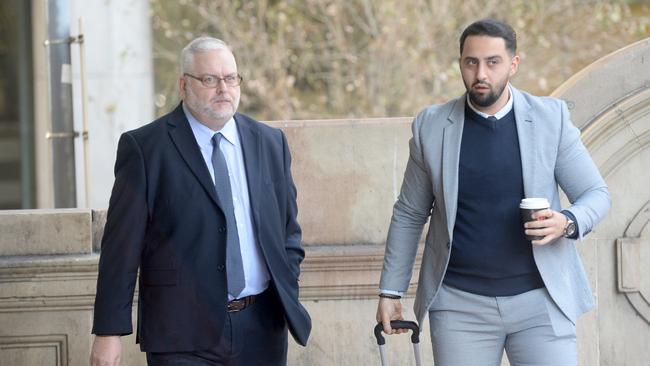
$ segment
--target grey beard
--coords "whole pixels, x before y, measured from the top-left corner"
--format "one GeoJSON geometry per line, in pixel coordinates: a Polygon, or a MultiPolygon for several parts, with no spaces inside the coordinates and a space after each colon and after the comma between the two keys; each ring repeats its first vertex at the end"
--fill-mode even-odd
{"type": "Polygon", "coordinates": [[[213,120],[222,121],[226,121],[230,119],[234,115],[234,111],[232,112],[221,113],[217,113],[208,106],[203,105],[195,99],[193,98],[191,105],[196,111],[209,119],[213,120]]]}

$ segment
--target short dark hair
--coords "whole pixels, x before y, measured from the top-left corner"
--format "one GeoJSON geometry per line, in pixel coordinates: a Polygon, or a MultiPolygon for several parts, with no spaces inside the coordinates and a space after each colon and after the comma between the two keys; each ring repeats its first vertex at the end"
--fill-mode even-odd
{"type": "Polygon", "coordinates": [[[477,21],[468,26],[463,32],[460,38],[460,54],[462,55],[464,44],[467,37],[472,36],[488,36],[492,37],[503,38],[505,42],[506,48],[513,56],[516,52],[517,43],[516,34],[513,28],[507,23],[494,19],[487,18],[477,21]]]}

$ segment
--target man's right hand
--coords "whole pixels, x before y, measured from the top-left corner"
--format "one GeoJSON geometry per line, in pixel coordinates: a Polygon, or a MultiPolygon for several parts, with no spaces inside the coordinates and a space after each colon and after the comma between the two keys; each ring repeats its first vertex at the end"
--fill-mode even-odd
{"type": "Polygon", "coordinates": [[[383,324],[384,333],[389,334],[395,334],[404,333],[408,332],[408,329],[392,329],[390,325],[390,320],[403,320],[401,303],[399,299],[395,299],[385,298],[381,297],[379,301],[376,318],[377,322],[383,324]]]}
{"type": "Polygon", "coordinates": [[[91,353],[90,364],[92,366],[119,366],[121,357],[121,336],[96,336],[93,345],[91,353]]]}

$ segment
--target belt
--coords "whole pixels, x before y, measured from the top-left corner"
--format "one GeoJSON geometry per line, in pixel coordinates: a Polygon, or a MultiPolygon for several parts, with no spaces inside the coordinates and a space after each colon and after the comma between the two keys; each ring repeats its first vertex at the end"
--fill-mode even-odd
{"type": "Polygon", "coordinates": [[[228,302],[227,305],[227,312],[237,312],[243,310],[254,302],[258,296],[259,295],[251,295],[239,299],[235,299],[228,302]]]}

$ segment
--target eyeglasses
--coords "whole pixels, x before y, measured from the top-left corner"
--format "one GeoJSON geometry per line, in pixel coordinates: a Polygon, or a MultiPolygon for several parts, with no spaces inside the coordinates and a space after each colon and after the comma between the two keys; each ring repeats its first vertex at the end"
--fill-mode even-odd
{"type": "Polygon", "coordinates": [[[234,74],[228,75],[222,78],[214,75],[204,75],[200,77],[195,76],[188,73],[184,73],[184,76],[188,76],[194,79],[199,80],[204,87],[209,88],[214,88],[218,86],[220,81],[223,81],[226,85],[230,87],[234,87],[238,86],[242,83],[243,79],[239,74],[234,74]]]}

